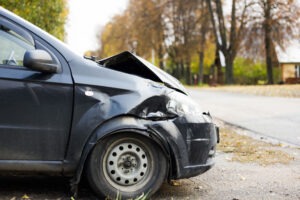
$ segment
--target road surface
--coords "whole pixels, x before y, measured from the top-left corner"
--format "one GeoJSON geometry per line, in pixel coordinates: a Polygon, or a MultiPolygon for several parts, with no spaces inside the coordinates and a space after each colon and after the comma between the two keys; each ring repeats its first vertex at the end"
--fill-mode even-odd
{"type": "MultiPolygon", "coordinates": [[[[213,200],[253,200],[257,199],[272,200],[293,200],[300,199],[300,179],[299,156],[291,163],[287,165],[279,164],[281,165],[262,166],[251,163],[246,163],[232,162],[227,159],[230,155],[220,151],[216,157],[216,165],[209,171],[202,175],[180,181],[181,186],[171,186],[164,182],[162,188],[150,199],[157,200],[202,200],[206,199],[213,200]]],[[[29,200],[70,200],[70,196],[68,193],[68,179],[49,177],[45,178],[21,177],[0,177],[0,200],[24,200],[30,198],[29,200]]],[[[79,186],[79,197],[75,200],[99,200],[94,195],[87,184],[84,183],[79,186]]],[[[300,150],[295,149],[298,154],[300,150]]]]}
{"type": "Polygon", "coordinates": [[[189,92],[193,99],[197,101],[204,111],[209,111],[213,117],[215,117],[232,124],[249,130],[262,135],[277,139],[281,141],[300,146],[300,98],[269,97],[249,95],[226,92],[195,89],[189,89],[189,92]]]}

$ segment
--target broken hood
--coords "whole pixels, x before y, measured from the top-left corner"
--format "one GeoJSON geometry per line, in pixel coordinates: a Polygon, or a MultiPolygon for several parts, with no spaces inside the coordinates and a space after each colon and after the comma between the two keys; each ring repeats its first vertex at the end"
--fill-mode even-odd
{"type": "Polygon", "coordinates": [[[115,70],[134,75],[144,78],[152,80],[156,82],[160,82],[164,84],[168,87],[172,88],[176,90],[184,93],[187,94],[187,92],[183,85],[175,78],[157,67],[153,65],[149,62],[140,57],[133,54],[127,51],[121,53],[108,58],[105,58],[96,62],[100,63],[103,67],[115,70]]]}

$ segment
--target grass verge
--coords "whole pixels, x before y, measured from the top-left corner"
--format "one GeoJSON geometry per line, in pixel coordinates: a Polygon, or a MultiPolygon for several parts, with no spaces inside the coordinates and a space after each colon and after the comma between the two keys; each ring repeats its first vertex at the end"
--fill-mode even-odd
{"type": "Polygon", "coordinates": [[[274,96],[281,97],[296,98],[300,98],[300,84],[296,84],[298,85],[268,85],[248,86],[228,86],[210,87],[206,87],[202,88],[202,89],[214,91],[220,91],[236,93],[248,94],[262,96],[274,96]]]}
{"type": "Polygon", "coordinates": [[[244,163],[249,162],[257,163],[263,166],[279,163],[283,164],[287,164],[295,158],[290,155],[278,149],[279,146],[256,140],[248,136],[237,134],[235,131],[228,128],[221,128],[220,133],[221,142],[218,146],[218,150],[222,151],[226,153],[232,153],[231,161],[236,161],[244,163]]]}

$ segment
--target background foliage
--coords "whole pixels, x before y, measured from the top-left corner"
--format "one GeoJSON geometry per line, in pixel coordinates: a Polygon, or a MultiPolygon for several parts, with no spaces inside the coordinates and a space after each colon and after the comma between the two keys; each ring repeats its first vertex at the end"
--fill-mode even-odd
{"type": "Polygon", "coordinates": [[[236,83],[247,84],[266,83],[270,84],[277,83],[278,66],[279,62],[276,51],[276,47],[283,49],[289,46],[291,41],[299,37],[299,22],[300,10],[299,1],[295,0],[228,0],[224,1],[215,0],[130,0],[125,12],[117,15],[97,34],[101,48],[95,54],[101,58],[109,56],[125,50],[135,53],[153,62],[161,68],[187,84],[195,84],[195,79],[199,83],[221,84],[225,83],[230,84],[236,83]]]}
{"type": "Polygon", "coordinates": [[[240,58],[240,57],[236,59],[234,64],[235,66],[234,74],[236,83],[242,84],[245,85],[254,84],[258,84],[265,83],[266,77],[265,63],[260,63],[258,62],[256,63],[249,59],[240,58]]]}
{"type": "Polygon", "coordinates": [[[68,14],[67,4],[67,0],[8,0],[0,0],[0,6],[1,6],[7,9],[29,21],[34,24],[45,30],[51,34],[64,41],[65,35],[65,25],[68,14]]]}

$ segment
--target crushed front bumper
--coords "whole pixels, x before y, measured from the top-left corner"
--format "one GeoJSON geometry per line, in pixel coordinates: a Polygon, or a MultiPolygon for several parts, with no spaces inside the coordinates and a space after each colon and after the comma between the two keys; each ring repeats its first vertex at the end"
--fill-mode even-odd
{"type": "MultiPolygon", "coordinates": [[[[216,152],[216,145],[219,141],[219,130],[214,123],[204,123],[202,124],[195,124],[189,126],[193,126],[192,130],[194,134],[191,134],[190,139],[187,135],[186,142],[188,151],[187,153],[189,157],[188,161],[185,164],[184,162],[181,170],[180,177],[176,178],[186,178],[198,175],[203,173],[210,169],[214,164],[213,158],[216,152]]],[[[186,131],[183,128],[181,131],[182,132],[186,131]]]]}
{"type": "Polygon", "coordinates": [[[163,135],[169,146],[171,157],[170,179],[175,179],[186,178],[198,175],[203,173],[210,169],[214,164],[213,158],[216,152],[216,146],[220,139],[219,136],[219,128],[215,124],[210,121],[198,122],[185,117],[180,117],[173,120],[169,120],[156,124],[152,126],[152,130],[161,134],[159,135],[163,135]]]}

